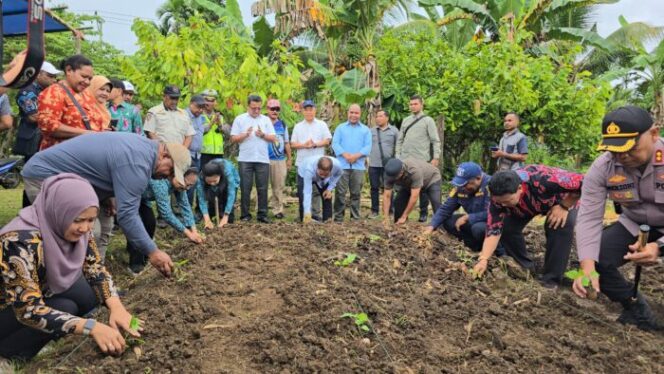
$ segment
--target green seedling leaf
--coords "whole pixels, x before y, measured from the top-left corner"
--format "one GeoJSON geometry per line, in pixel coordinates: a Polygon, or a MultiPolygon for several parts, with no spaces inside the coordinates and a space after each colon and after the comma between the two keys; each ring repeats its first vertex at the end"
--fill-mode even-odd
{"type": "Polygon", "coordinates": [[[138,338],[127,338],[126,341],[127,345],[132,346],[138,346],[146,344],[144,343],[146,342],[142,339],[138,338]]]}
{"type": "Polygon", "coordinates": [[[591,283],[589,278],[585,276],[583,276],[581,281],[583,286],[586,287],[588,287],[590,284],[591,283]]]}
{"type": "Polygon", "coordinates": [[[369,236],[369,241],[372,243],[378,241],[382,239],[380,236],[373,234],[369,236]]]}
{"type": "Polygon", "coordinates": [[[600,278],[599,277],[599,273],[597,271],[593,271],[591,274],[591,278],[594,279],[600,278]]]}
{"type": "Polygon", "coordinates": [[[584,276],[583,275],[582,271],[574,269],[566,272],[565,271],[565,275],[568,279],[575,280],[582,276],[584,276]]]}
{"type": "Polygon", "coordinates": [[[130,325],[129,328],[134,331],[138,331],[138,330],[140,326],[139,319],[134,316],[133,315],[130,321],[130,325]]]}
{"type": "Polygon", "coordinates": [[[357,257],[357,255],[353,253],[346,253],[346,257],[342,260],[338,260],[334,262],[335,266],[343,267],[347,267],[355,261],[357,257]]]}
{"type": "Polygon", "coordinates": [[[188,259],[184,259],[182,260],[181,260],[175,263],[174,264],[175,267],[181,267],[187,264],[189,261],[188,259]]]}
{"type": "Polygon", "coordinates": [[[361,325],[360,327],[363,331],[368,332],[370,330],[368,326],[366,325],[361,325]]]}

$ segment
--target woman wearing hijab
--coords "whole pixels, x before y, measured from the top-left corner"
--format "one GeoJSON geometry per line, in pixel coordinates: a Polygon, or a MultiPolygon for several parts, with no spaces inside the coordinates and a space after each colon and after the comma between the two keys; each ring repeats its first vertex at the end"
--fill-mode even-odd
{"type": "Polygon", "coordinates": [[[127,312],[119,299],[111,277],[102,264],[91,230],[99,208],[97,197],[90,183],[75,174],[61,174],[46,179],[41,192],[37,197],[32,206],[22,209],[17,217],[0,230],[1,257],[0,264],[0,359],[28,360],[35,356],[48,342],[69,334],[91,335],[103,353],[118,354],[124,350],[126,343],[120,331],[125,331],[132,336],[140,336],[138,331],[130,330],[131,314],[127,312]],[[100,304],[106,305],[110,312],[109,323],[105,324],[83,317],[100,304]]]}
{"type": "Polygon", "coordinates": [[[104,129],[109,129],[111,117],[110,113],[107,108],[108,103],[113,86],[110,80],[104,76],[96,75],[91,79],[90,86],[86,89],[91,96],[95,99],[96,104],[93,110],[97,111],[101,117],[104,129]]]}

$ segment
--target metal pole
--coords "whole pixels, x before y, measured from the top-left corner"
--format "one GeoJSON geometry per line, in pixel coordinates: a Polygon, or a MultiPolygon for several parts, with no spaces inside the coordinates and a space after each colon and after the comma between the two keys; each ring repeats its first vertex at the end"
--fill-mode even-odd
{"type": "MultiPolygon", "coordinates": [[[[638,251],[640,252],[644,250],[647,244],[650,228],[648,225],[640,225],[639,230],[638,240],[640,246],[638,251]]],[[[637,264],[634,281],[634,286],[632,299],[637,300],[638,288],[641,276],[642,266],[637,264]]]]}

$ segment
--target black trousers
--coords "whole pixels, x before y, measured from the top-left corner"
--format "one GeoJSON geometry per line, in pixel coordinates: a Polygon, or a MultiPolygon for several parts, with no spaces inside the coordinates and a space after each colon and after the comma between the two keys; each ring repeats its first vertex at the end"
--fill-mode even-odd
{"type": "MultiPolygon", "coordinates": [[[[139,208],[139,215],[144,226],[149,236],[153,237],[155,232],[156,226],[156,220],[153,209],[148,204],[143,201],[141,201],[139,208]]],[[[129,255],[129,265],[145,265],[147,262],[147,257],[135,247],[131,243],[127,242],[126,249],[129,255]]]]}
{"type": "MultiPolygon", "coordinates": [[[[576,208],[569,211],[565,226],[554,230],[549,227],[548,223],[548,219],[544,222],[545,227],[546,247],[544,267],[541,281],[547,281],[560,282],[566,270],[573,241],[574,233],[574,228],[578,211],[576,208]]],[[[533,217],[528,217],[522,218],[511,216],[507,216],[504,221],[503,230],[501,238],[501,242],[507,254],[512,257],[522,266],[527,269],[534,270],[534,263],[527,253],[525,239],[523,235],[523,228],[531,221],[533,217]]]]}
{"type": "MultiPolygon", "coordinates": [[[[420,201],[425,200],[431,203],[434,212],[438,209],[441,204],[441,189],[442,181],[438,181],[426,189],[422,187],[420,194],[420,201]]],[[[396,196],[393,201],[394,209],[394,217],[395,223],[402,215],[406,208],[411,195],[411,189],[407,188],[399,187],[399,189],[396,193],[396,196]]]]}
{"type": "Polygon", "coordinates": [[[201,154],[200,163],[201,170],[204,165],[205,165],[210,161],[217,158],[223,158],[223,154],[216,155],[212,154],[201,154]]]}
{"type": "MultiPolygon", "coordinates": [[[[46,333],[21,324],[16,318],[13,308],[10,307],[0,311],[0,356],[8,359],[19,360],[31,360],[48,342],[59,339],[59,335],[46,333]]],[[[91,312],[98,304],[95,294],[85,278],[82,276],[67,290],[44,300],[45,304],[53,309],[81,317],[91,312]]]]}
{"type": "Polygon", "coordinates": [[[443,228],[453,236],[463,241],[466,246],[474,251],[479,251],[481,250],[486,233],[486,222],[478,222],[473,224],[467,223],[461,226],[460,230],[457,230],[455,225],[458,218],[461,217],[461,214],[455,214],[442,223],[443,228]]]}
{"type": "MultiPolygon", "coordinates": [[[[225,208],[228,197],[228,187],[227,185],[222,188],[218,188],[214,189],[210,188],[206,188],[206,198],[208,205],[208,211],[211,218],[216,216],[215,205],[215,198],[217,198],[218,210],[220,215],[219,219],[223,218],[225,208]]],[[[229,215],[228,223],[234,223],[235,216],[234,215],[234,209],[232,209],[229,215]]]]}
{"type": "Polygon", "coordinates": [[[258,219],[266,219],[268,212],[268,194],[269,172],[269,163],[247,162],[239,162],[239,168],[241,183],[241,218],[250,218],[250,195],[255,181],[257,191],[258,207],[257,216],[258,219]]]}
{"type": "MultiPolygon", "coordinates": [[[[371,211],[374,213],[380,213],[381,209],[380,202],[380,191],[384,181],[384,167],[369,167],[370,197],[371,195],[371,211]]],[[[394,210],[394,195],[390,210],[391,214],[394,210]]]]}
{"type": "MultiPolygon", "coordinates": [[[[324,185],[321,189],[317,184],[312,182],[312,188],[316,188],[321,196],[323,214],[322,221],[324,222],[332,218],[333,214],[332,199],[326,199],[322,197],[323,192],[328,188],[328,184],[324,185]]],[[[303,220],[303,198],[304,184],[304,180],[298,173],[297,178],[297,193],[299,205],[299,214],[300,222],[304,221],[303,220]]]]}
{"type": "MultiPolygon", "coordinates": [[[[627,262],[623,257],[628,253],[628,246],[633,244],[637,241],[637,237],[632,235],[621,223],[617,222],[604,229],[602,233],[599,258],[599,262],[596,265],[596,270],[600,275],[599,279],[601,291],[611,300],[617,302],[625,301],[631,297],[633,292],[633,286],[632,282],[628,282],[620,272],[619,268],[627,262]]],[[[662,235],[658,230],[651,230],[648,240],[649,243],[658,240],[662,235]]]]}

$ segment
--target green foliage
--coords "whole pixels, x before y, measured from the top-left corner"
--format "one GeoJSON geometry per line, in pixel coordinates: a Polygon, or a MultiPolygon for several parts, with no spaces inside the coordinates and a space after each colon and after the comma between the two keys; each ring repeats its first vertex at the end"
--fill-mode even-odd
{"type": "Polygon", "coordinates": [[[355,253],[346,253],[346,257],[342,260],[338,260],[334,262],[334,265],[340,267],[346,267],[353,263],[356,260],[357,256],[355,253]]]}
{"type": "Polygon", "coordinates": [[[352,318],[356,326],[360,331],[365,332],[369,332],[371,328],[367,325],[371,322],[370,321],[366,313],[345,313],[340,317],[343,318],[352,318]]]}
{"type": "MultiPolygon", "coordinates": [[[[554,61],[548,56],[531,57],[518,43],[503,42],[489,43],[470,43],[460,50],[455,50],[437,34],[400,32],[396,36],[389,32],[381,40],[377,57],[382,73],[383,96],[393,100],[392,113],[406,113],[410,94],[421,94],[425,100],[425,110],[433,117],[444,116],[446,125],[445,142],[446,167],[454,167],[472,143],[479,142],[482,150],[497,143],[503,130],[502,122],[506,112],[515,111],[522,117],[521,131],[540,142],[544,142],[555,156],[581,155],[582,161],[591,158],[600,133],[599,127],[610,92],[609,84],[592,78],[591,73],[575,71],[574,60],[579,47],[554,61]]],[[[401,118],[391,118],[398,123],[401,118]]]]}
{"type": "Polygon", "coordinates": [[[597,279],[599,276],[599,272],[598,274],[595,270],[591,273],[590,277],[585,276],[583,270],[579,269],[575,269],[565,272],[565,276],[569,279],[573,280],[574,281],[580,278],[582,278],[582,285],[585,287],[589,287],[591,283],[591,279],[597,279]]]}
{"type": "Polygon", "coordinates": [[[190,96],[208,88],[216,89],[220,95],[221,110],[225,118],[232,118],[245,111],[246,99],[249,94],[257,94],[265,98],[274,97],[282,100],[282,108],[289,105],[288,100],[299,100],[302,90],[299,69],[302,65],[298,57],[288,52],[277,41],[273,46],[273,53],[270,59],[259,56],[251,39],[235,32],[233,28],[224,24],[212,24],[198,17],[192,17],[175,32],[165,36],[160,33],[156,26],[150,23],[136,20],[132,28],[138,38],[139,49],[133,57],[125,59],[122,64],[122,70],[129,79],[141,89],[141,97],[148,105],[155,104],[161,101],[163,87],[168,84],[177,84],[182,88],[185,104],[190,96]]]}
{"type": "Polygon", "coordinates": [[[134,316],[133,315],[130,321],[130,325],[129,328],[134,331],[138,331],[139,327],[140,327],[140,323],[138,318],[134,316]]]}
{"type": "Polygon", "coordinates": [[[336,76],[323,66],[313,60],[309,60],[309,65],[313,68],[315,72],[321,75],[325,80],[321,87],[324,91],[321,95],[330,95],[334,102],[338,103],[343,109],[354,103],[363,104],[366,100],[371,99],[376,96],[377,92],[370,87],[366,87],[366,77],[364,73],[358,69],[353,69],[345,72],[340,76],[336,76]]]}

